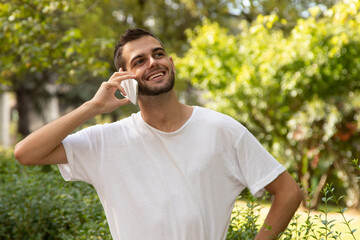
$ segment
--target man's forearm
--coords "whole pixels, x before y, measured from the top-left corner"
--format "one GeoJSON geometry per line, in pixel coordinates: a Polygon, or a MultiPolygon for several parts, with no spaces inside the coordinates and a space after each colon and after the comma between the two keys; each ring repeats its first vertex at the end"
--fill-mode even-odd
{"type": "Polygon", "coordinates": [[[261,229],[255,239],[257,240],[268,239],[276,239],[277,236],[285,230],[291,220],[299,205],[297,201],[289,200],[287,204],[284,204],[283,201],[278,201],[274,199],[273,203],[261,229]]]}
{"type": "Polygon", "coordinates": [[[97,115],[96,109],[94,109],[91,103],[87,102],[82,105],[73,111],[62,117],[48,124],[37,130],[28,136],[20,142],[15,146],[15,156],[19,162],[26,165],[43,164],[50,164],[44,161],[47,155],[51,153],[56,147],[60,145],[63,139],[71,133],[78,127],[83,123],[88,120],[97,115]]]}
{"type": "Polygon", "coordinates": [[[276,239],[280,233],[284,232],[300,204],[302,199],[301,195],[301,191],[297,184],[286,171],[277,178],[274,182],[267,187],[267,189],[274,197],[271,207],[262,227],[259,232],[255,240],[276,239]]]}

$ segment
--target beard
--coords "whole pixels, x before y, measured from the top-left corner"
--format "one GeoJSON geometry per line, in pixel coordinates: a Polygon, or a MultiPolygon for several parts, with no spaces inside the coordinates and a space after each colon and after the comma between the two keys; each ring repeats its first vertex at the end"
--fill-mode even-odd
{"type": "Polygon", "coordinates": [[[175,78],[175,74],[173,70],[171,70],[170,73],[168,81],[164,84],[165,85],[159,86],[151,87],[147,85],[145,81],[138,81],[138,91],[139,95],[152,96],[156,96],[161,94],[166,93],[172,90],[174,86],[175,78]]]}

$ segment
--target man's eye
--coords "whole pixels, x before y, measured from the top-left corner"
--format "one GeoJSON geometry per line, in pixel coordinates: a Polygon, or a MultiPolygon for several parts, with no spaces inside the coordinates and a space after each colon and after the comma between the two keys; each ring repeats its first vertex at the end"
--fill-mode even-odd
{"type": "Polygon", "coordinates": [[[138,60],[134,63],[134,66],[138,65],[143,63],[145,61],[142,59],[138,60]]]}
{"type": "Polygon", "coordinates": [[[164,56],[164,53],[160,52],[158,52],[153,55],[156,57],[160,57],[164,56]]]}

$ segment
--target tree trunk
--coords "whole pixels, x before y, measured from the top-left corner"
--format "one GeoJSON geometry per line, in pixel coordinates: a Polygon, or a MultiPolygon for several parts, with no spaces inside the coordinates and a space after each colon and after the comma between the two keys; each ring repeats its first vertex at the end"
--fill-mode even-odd
{"type": "Polygon", "coordinates": [[[317,209],[321,201],[322,193],[322,191],[328,179],[333,172],[334,168],[335,168],[334,163],[331,164],[325,173],[322,174],[316,187],[315,186],[311,186],[311,173],[309,168],[306,173],[303,174],[301,170],[303,168],[303,164],[302,161],[299,165],[298,173],[299,181],[302,185],[303,189],[303,193],[302,196],[303,200],[302,203],[303,207],[311,209],[317,209]]]}
{"type": "Polygon", "coordinates": [[[18,81],[14,90],[17,102],[17,108],[19,116],[18,125],[18,133],[23,137],[25,137],[35,130],[47,123],[59,117],[59,104],[56,95],[57,89],[55,84],[57,77],[55,74],[49,74],[45,72],[26,76],[27,81],[18,81]]]}
{"type": "Polygon", "coordinates": [[[334,164],[331,164],[327,171],[327,172],[322,175],[316,188],[313,196],[312,206],[311,207],[316,210],[321,202],[321,196],[322,190],[325,186],[325,183],[326,185],[328,179],[332,173],[334,169],[334,164]]]}
{"type": "Polygon", "coordinates": [[[31,94],[27,90],[23,88],[20,88],[16,90],[16,92],[17,108],[19,116],[18,123],[18,133],[22,136],[24,137],[30,134],[30,117],[29,119],[31,108],[32,103],[31,100],[31,94]]]}

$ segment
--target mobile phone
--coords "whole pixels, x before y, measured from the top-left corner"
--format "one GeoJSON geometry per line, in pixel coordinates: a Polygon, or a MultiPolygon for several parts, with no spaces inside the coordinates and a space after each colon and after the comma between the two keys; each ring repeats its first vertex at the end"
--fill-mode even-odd
{"type": "Polygon", "coordinates": [[[121,81],[121,85],[124,89],[127,95],[123,97],[129,98],[128,99],[135,105],[137,105],[138,99],[138,82],[134,79],[128,79],[121,81]]]}

